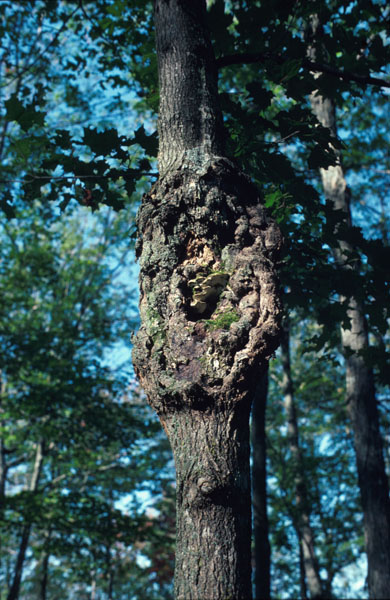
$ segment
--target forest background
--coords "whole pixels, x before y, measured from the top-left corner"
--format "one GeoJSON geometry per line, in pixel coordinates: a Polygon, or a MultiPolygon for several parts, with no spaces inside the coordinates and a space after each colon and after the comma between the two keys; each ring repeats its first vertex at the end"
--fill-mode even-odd
{"type": "MultiPolygon", "coordinates": [[[[1,503],[0,599],[171,598],[174,542],[174,473],[168,444],[156,418],[147,407],[130,366],[131,336],[138,324],[134,246],[135,216],[142,194],[156,178],[158,84],[150,2],[117,1],[0,1],[1,139],[0,201],[2,212],[0,337],[2,342],[1,373],[0,485],[1,503]]],[[[272,598],[313,597],[305,564],[303,533],[314,540],[317,573],[327,597],[367,597],[366,564],[362,514],[351,425],[346,402],[345,364],[340,326],[348,329],[351,292],[363,304],[370,346],[359,354],[374,373],[386,470],[389,474],[389,192],[390,184],[389,117],[389,12],[385,2],[313,2],[308,10],[298,2],[220,2],[208,2],[209,27],[217,57],[255,51],[262,58],[242,66],[220,62],[220,98],[229,135],[229,151],[263,191],[266,204],[281,228],[285,239],[281,268],[285,308],[289,315],[282,346],[270,363],[266,423],[268,508],[272,598]],[[316,78],[317,90],[335,103],[338,127],[337,142],[313,115],[305,27],[309,14],[321,14],[323,55],[316,62],[333,66],[316,78]],[[346,177],[352,222],[345,228],[340,214],[323,192],[320,171],[336,164],[340,152],[346,177]],[[339,271],[333,249],[341,238],[348,246],[353,269],[339,271]]]]}

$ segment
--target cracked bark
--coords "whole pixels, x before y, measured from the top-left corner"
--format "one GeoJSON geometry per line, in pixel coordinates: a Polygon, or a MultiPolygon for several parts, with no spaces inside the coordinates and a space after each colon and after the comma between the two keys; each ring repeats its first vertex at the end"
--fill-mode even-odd
{"type": "MultiPolygon", "coordinates": [[[[347,298],[340,298],[340,302],[348,301],[348,316],[350,320],[350,328],[341,330],[342,346],[345,358],[346,372],[346,393],[349,413],[353,430],[357,469],[364,521],[365,545],[368,563],[368,585],[370,598],[390,598],[390,508],[389,489],[383,454],[383,446],[379,422],[379,416],[375,393],[374,376],[371,368],[367,366],[361,353],[369,347],[364,305],[352,294],[347,298]]],[[[337,165],[321,170],[321,176],[324,192],[336,210],[341,210],[344,214],[344,221],[347,226],[352,226],[349,194],[342,165],[340,153],[336,151],[339,161],[337,165]]],[[[322,125],[329,128],[333,136],[337,137],[335,105],[332,99],[313,94],[311,98],[312,110],[322,125]]],[[[341,270],[355,270],[359,268],[359,257],[354,247],[345,240],[340,240],[338,247],[334,249],[335,261],[341,270]]],[[[313,35],[320,35],[320,23],[315,15],[311,23],[313,35]]],[[[315,46],[310,49],[311,56],[315,56],[315,46]]]]}
{"type": "Polygon", "coordinates": [[[156,37],[160,87],[159,146],[159,179],[143,200],[138,216],[138,254],[140,262],[140,299],[141,327],[134,342],[133,361],[149,402],[158,414],[170,441],[175,459],[177,486],[177,534],[175,580],[175,597],[181,599],[232,598],[251,599],[250,533],[249,418],[251,402],[258,380],[266,370],[268,360],[278,344],[281,310],[274,264],[282,241],[279,230],[266,213],[258,191],[251,182],[224,153],[224,135],[218,101],[215,62],[205,23],[205,2],[198,0],[190,3],[179,0],[155,0],[156,37]]]}

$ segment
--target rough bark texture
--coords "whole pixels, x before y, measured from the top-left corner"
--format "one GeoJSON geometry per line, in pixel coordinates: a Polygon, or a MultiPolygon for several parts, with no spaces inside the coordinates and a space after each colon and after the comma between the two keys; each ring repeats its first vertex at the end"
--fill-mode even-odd
{"type": "Polygon", "coordinates": [[[159,134],[159,168],[160,176],[179,167],[187,156],[192,163],[199,156],[201,161],[204,154],[213,155],[221,155],[223,151],[224,139],[221,114],[218,103],[217,82],[217,72],[212,48],[205,26],[205,7],[203,1],[160,0],[155,2],[156,26],[156,44],[159,72],[160,105],[159,134]]]}
{"type": "Polygon", "coordinates": [[[255,189],[227,160],[218,159],[197,170],[184,168],[158,182],[143,201],[138,223],[142,235],[140,308],[142,323],[133,351],[133,359],[150,403],[158,413],[170,439],[175,458],[177,474],[177,520],[176,582],[178,598],[250,598],[250,566],[249,411],[257,381],[276,346],[280,311],[271,255],[280,244],[279,233],[265,214],[255,189]]]}
{"type": "Polygon", "coordinates": [[[268,370],[259,381],[252,408],[251,436],[252,456],[252,496],[254,551],[254,587],[256,600],[270,599],[270,556],[269,527],[267,511],[266,460],[266,438],[265,423],[268,388],[268,370]]]}
{"type": "MultiPolygon", "coordinates": [[[[361,353],[368,349],[368,336],[364,308],[361,302],[351,294],[348,298],[339,298],[343,302],[348,301],[348,316],[350,320],[350,327],[341,331],[342,343],[346,366],[346,390],[348,407],[353,429],[358,476],[364,520],[365,544],[368,562],[368,585],[370,598],[390,598],[390,508],[389,489],[384,460],[373,374],[372,369],[367,366],[361,353]]],[[[343,170],[340,155],[338,164],[320,172],[326,197],[332,201],[334,208],[343,211],[346,225],[351,225],[349,194],[343,170]]],[[[335,108],[333,100],[317,95],[312,95],[311,102],[313,111],[322,125],[330,129],[335,138],[337,135],[335,108]]],[[[358,257],[354,248],[348,241],[341,240],[338,247],[334,249],[335,259],[340,269],[358,269],[358,257]]],[[[318,33],[320,25],[316,17],[311,21],[314,34],[318,33]]]]}
{"type": "Polygon", "coordinates": [[[319,574],[319,569],[315,554],[315,543],[310,521],[310,506],[304,474],[304,469],[299,441],[299,431],[294,398],[293,383],[291,373],[289,339],[289,330],[285,324],[281,344],[281,358],[283,369],[283,377],[282,384],[287,423],[289,443],[291,454],[291,466],[294,471],[296,510],[296,527],[301,548],[300,557],[302,561],[305,578],[310,598],[319,599],[324,597],[321,580],[319,574]]]}
{"type": "Polygon", "coordinates": [[[201,1],[157,0],[155,4],[157,46],[161,97],[159,123],[160,143],[159,160],[160,178],[143,200],[138,217],[141,297],[140,301],[141,325],[134,344],[133,361],[150,403],[159,416],[172,445],[177,475],[177,535],[175,581],[175,596],[181,599],[247,599],[251,597],[250,540],[249,412],[256,384],[277,345],[281,310],[274,268],[275,258],[281,243],[280,231],[265,213],[258,191],[234,163],[223,156],[222,118],[218,106],[215,63],[204,22],[205,3],[201,1]]]}

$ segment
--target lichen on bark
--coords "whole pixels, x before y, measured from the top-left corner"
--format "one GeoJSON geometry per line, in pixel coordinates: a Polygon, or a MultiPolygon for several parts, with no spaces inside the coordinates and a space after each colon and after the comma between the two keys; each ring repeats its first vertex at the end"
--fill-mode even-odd
{"type": "Polygon", "coordinates": [[[219,105],[215,59],[207,28],[205,0],[155,0],[156,41],[159,75],[160,102],[159,123],[159,179],[144,197],[139,211],[137,252],[140,260],[140,303],[141,325],[133,347],[133,363],[149,401],[159,416],[171,443],[176,469],[176,521],[175,599],[186,600],[222,599],[247,600],[251,597],[251,561],[250,557],[251,523],[249,457],[249,412],[256,384],[278,343],[281,312],[275,266],[281,241],[279,229],[266,213],[257,189],[232,161],[225,157],[223,120],[219,105]]]}
{"type": "Polygon", "coordinates": [[[279,229],[266,213],[256,189],[247,177],[229,160],[216,157],[208,160],[201,169],[185,166],[159,180],[144,198],[138,217],[141,297],[140,301],[141,325],[133,350],[133,359],[142,384],[152,405],[160,416],[178,405],[211,407],[215,402],[238,401],[250,390],[255,371],[270,358],[278,343],[281,309],[279,304],[275,271],[275,259],[282,243],[279,229]],[[226,283],[208,301],[210,306],[201,313],[193,310],[193,291],[191,284],[199,274],[226,273],[226,283]],[[217,327],[221,315],[229,312],[235,315],[229,327],[217,327]]]}
{"type": "Polygon", "coordinates": [[[149,402],[158,414],[170,441],[175,459],[177,490],[177,536],[175,578],[175,595],[176,599],[229,598],[248,600],[251,596],[250,530],[251,524],[249,459],[249,413],[255,389],[279,340],[281,310],[275,266],[281,243],[281,232],[266,213],[257,189],[235,164],[225,158],[210,157],[200,165],[187,164],[160,179],[144,198],[138,216],[139,239],[137,249],[140,260],[140,298],[141,326],[134,343],[133,362],[149,402]],[[207,309],[194,310],[194,288],[207,309]]]}

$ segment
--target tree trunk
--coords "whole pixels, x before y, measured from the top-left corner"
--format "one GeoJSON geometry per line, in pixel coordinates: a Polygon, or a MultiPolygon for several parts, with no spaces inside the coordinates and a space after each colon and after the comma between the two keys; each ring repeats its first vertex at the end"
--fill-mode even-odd
{"type": "Polygon", "coordinates": [[[255,396],[252,408],[251,435],[252,457],[252,499],[254,546],[254,563],[255,573],[254,578],[255,596],[256,600],[270,599],[270,546],[268,533],[269,529],[267,511],[266,462],[266,435],[265,424],[268,387],[268,370],[260,380],[257,392],[255,396]]]}
{"type": "Polygon", "coordinates": [[[48,570],[50,554],[46,550],[43,558],[42,569],[42,575],[40,585],[40,596],[41,600],[47,600],[47,594],[48,574],[48,570]]]}
{"type": "Polygon", "coordinates": [[[40,600],[47,600],[47,592],[49,576],[50,547],[51,536],[52,534],[51,528],[49,528],[45,535],[45,540],[43,549],[42,568],[42,573],[40,581],[40,600]]]}
{"type": "MultiPolygon", "coordinates": [[[[0,510],[2,510],[3,501],[5,494],[7,473],[8,469],[6,458],[6,449],[4,445],[4,441],[2,437],[0,437],[0,510]]],[[[0,419],[1,419],[3,412],[2,403],[2,399],[6,392],[6,385],[0,369],[0,419]]],[[[0,420],[0,426],[4,424],[2,420],[0,420]]]]}
{"type": "Polygon", "coordinates": [[[301,596],[302,600],[306,600],[308,596],[307,592],[306,577],[305,571],[304,558],[302,548],[302,543],[301,536],[299,530],[295,527],[296,531],[299,545],[299,558],[300,580],[300,588],[301,596]]]}
{"type": "MultiPolygon", "coordinates": [[[[111,548],[109,544],[107,544],[106,549],[106,568],[107,590],[107,600],[113,600],[114,580],[114,570],[112,562],[111,548]]],[[[113,500],[111,497],[110,499],[113,506],[113,500]]]]}
{"type": "MultiPolygon", "coordinates": [[[[12,585],[8,594],[7,600],[18,600],[25,558],[31,531],[31,523],[26,523],[23,528],[19,549],[14,572],[12,585]]],[[[32,493],[38,489],[39,479],[43,463],[43,445],[44,447],[43,440],[37,443],[34,465],[28,490],[32,493]]]]}
{"type": "Polygon", "coordinates": [[[5,488],[7,473],[6,452],[4,445],[3,439],[0,437],[0,506],[2,510],[2,505],[4,500],[5,494],[5,488]]]}
{"type": "Polygon", "coordinates": [[[89,600],[96,600],[97,585],[96,582],[96,573],[94,569],[90,572],[91,582],[90,596],[89,600]]]}
{"type": "Polygon", "coordinates": [[[155,409],[168,435],[175,459],[177,483],[177,535],[175,581],[176,599],[226,598],[247,599],[251,597],[250,536],[249,415],[256,383],[265,371],[268,360],[278,343],[281,310],[273,262],[282,242],[279,230],[266,214],[258,192],[247,177],[225,156],[221,113],[218,106],[215,61],[205,25],[205,1],[155,0],[156,35],[160,85],[159,150],[160,178],[143,200],[138,216],[138,254],[140,258],[140,299],[141,327],[134,342],[133,361],[151,406],[155,409]]]}
{"type": "Polygon", "coordinates": [[[304,469],[299,441],[299,432],[294,399],[293,383],[291,373],[289,339],[289,327],[285,324],[281,344],[281,358],[283,369],[283,394],[288,426],[288,435],[291,454],[291,465],[294,471],[296,507],[297,516],[296,525],[301,546],[304,571],[310,598],[317,599],[324,597],[315,550],[314,537],[310,522],[310,506],[304,474],[304,469]]]}
{"type": "MultiPolygon", "coordinates": [[[[368,584],[370,598],[390,598],[390,508],[389,489],[384,460],[373,374],[372,369],[367,366],[362,353],[368,349],[367,326],[363,304],[352,294],[347,298],[340,298],[340,302],[349,302],[347,314],[350,321],[350,327],[341,329],[341,337],[346,366],[346,389],[348,408],[353,428],[358,477],[364,518],[365,545],[368,563],[368,584]]],[[[345,225],[351,226],[349,194],[339,153],[339,164],[320,171],[325,195],[333,204],[334,208],[343,212],[345,225]]],[[[329,128],[333,136],[337,137],[335,106],[333,100],[312,94],[311,103],[313,111],[322,125],[329,128]]],[[[341,239],[334,253],[336,262],[341,270],[358,269],[359,263],[356,251],[349,242],[341,239]]],[[[319,31],[320,25],[317,18],[313,16],[312,25],[314,36],[319,31]]]]}

